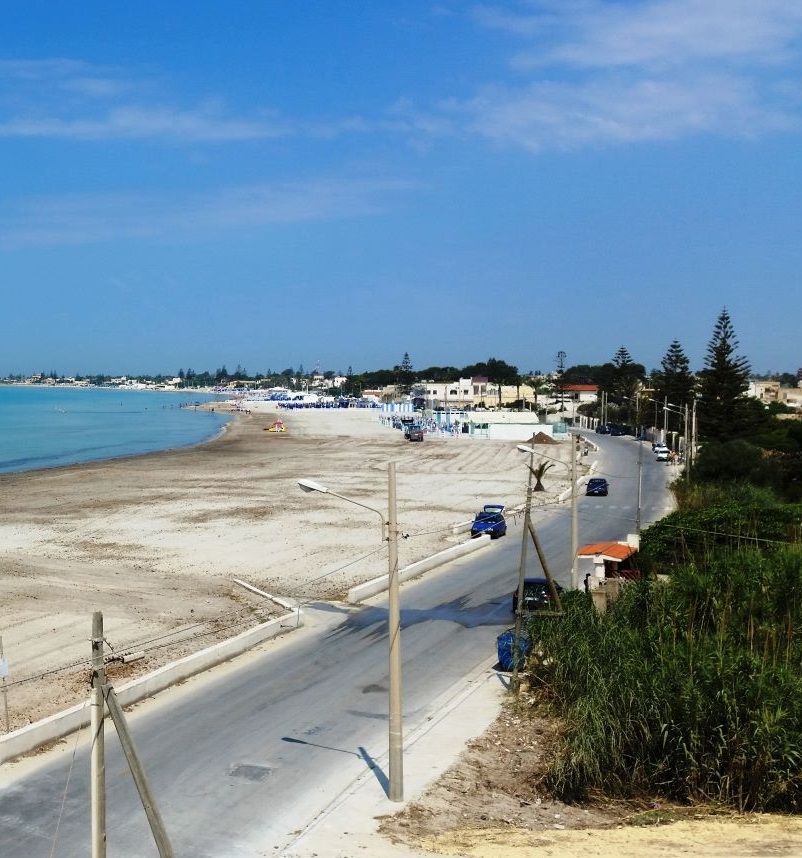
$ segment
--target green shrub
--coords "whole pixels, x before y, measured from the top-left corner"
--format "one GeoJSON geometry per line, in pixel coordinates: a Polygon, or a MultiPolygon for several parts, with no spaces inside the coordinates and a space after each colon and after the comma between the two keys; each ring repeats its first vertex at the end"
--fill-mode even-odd
{"type": "Polygon", "coordinates": [[[553,791],[565,800],[583,799],[593,790],[619,796],[643,792],[659,793],[677,800],[716,800],[744,810],[797,810],[802,798],[802,553],[797,546],[766,552],[754,547],[720,548],[675,569],[670,583],[646,582],[630,585],[606,615],[598,615],[583,593],[564,599],[565,617],[537,629],[545,659],[532,667],[531,686],[559,712],[565,723],[565,737],[546,780],[553,791]]]}

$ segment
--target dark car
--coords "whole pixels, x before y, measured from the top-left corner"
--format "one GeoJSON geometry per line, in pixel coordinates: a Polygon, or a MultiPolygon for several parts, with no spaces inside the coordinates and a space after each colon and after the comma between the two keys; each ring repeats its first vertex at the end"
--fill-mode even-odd
{"type": "MultiPolygon", "coordinates": [[[[552,598],[548,580],[544,577],[524,578],[523,597],[523,605],[522,610],[526,612],[549,609],[552,603],[552,598]]],[[[512,595],[512,613],[518,613],[518,593],[517,588],[512,595]]],[[[562,592],[563,588],[556,581],[554,585],[558,593],[562,592]]]]}
{"type": "Polygon", "coordinates": [[[414,427],[409,429],[406,435],[409,441],[423,442],[424,438],[424,434],[421,428],[414,427]]]}
{"type": "Polygon", "coordinates": [[[598,434],[609,434],[611,429],[605,424],[599,424],[594,431],[598,434]]]}
{"type": "Polygon", "coordinates": [[[489,504],[484,506],[483,510],[476,515],[471,527],[471,537],[475,537],[483,534],[489,534],[492,539],[500,537],[506,534],[507,527],[505,518],[503,514],[504,506],[497,504],[489,504]]]}
{"type": "Polygon", "coordinates": [[[608,496],[609,484],[607,480],[603,478],[590,478],[586,488],[586,496],[608,496]]]}

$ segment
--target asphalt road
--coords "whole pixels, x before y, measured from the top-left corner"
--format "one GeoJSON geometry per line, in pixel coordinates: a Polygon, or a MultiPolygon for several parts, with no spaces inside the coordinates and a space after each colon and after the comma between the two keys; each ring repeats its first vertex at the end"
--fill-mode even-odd
{"type": "MultiPolygon", "coordinates": [[[[133,712],[128,721],[176,855],[214,858],[276,854],[335,797],[367,769],[373,770],[379,789],[386,789],[388,671],[385,599],[377,598],[372,605],[358,608],[321,604],[307,607],[307,625],[236,664],[133,712]]],[[[459,686],[460,680],[495,653],[497,635],[513,623],[510,596],[517,583],[521,544],[520,520],[488,549],[401,587],[404,734],[427,722],[459,686]]],[[[0,840],[3,858],[83,858],[90,852],[89,749],[83,745],[46,756],[32,772],[0,788],[0,840]]],[[[590,452],[584,462],[598,461],[597,474],[611,481],[608,498],[578,497],[579,543],[622,538],[635,531],[640,483],[642,526],[659,517],[669,508],[666,486],[674,467],[655,462],[649,444],[643,444],[642,466],[638,467],[638,444],[630,438],[596,437],[600,453],[590,452]]],[[[107,807],[108,857],[149,858],[158,854],[115,735],[107,731],[107,807]]],[[[564,586],[570,586],[570,502],[540,504],[541,493],[535,494],[537,529],[553,575],[564,586]]],[[[540,574],[536,554],[529,547],[528,574],[540,574]]]]}

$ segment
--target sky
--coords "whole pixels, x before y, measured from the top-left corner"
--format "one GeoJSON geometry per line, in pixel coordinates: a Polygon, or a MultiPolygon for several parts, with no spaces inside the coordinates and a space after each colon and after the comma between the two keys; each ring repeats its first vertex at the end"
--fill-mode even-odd
{"type": "Polygon", "coordinates": [[[399,365],[407,353],[414,368],[469,365],[493,357],[528,371],[553,372],[563,351],[565,366],[610,362],[621,346],[651,371],[677,339],[695,371],[702,368],[717,317],[727,308],[743,355],[756,373],[795,372],[802,364],[802,4],[797,0],[403,0],[265,0],[57,3],[28,0],[4,8],[0,61],[0,308],[0,375],[56,370],[60,375],[173,373],[240,367],[253,375],[287,368],[356,373],[399,365]]]}

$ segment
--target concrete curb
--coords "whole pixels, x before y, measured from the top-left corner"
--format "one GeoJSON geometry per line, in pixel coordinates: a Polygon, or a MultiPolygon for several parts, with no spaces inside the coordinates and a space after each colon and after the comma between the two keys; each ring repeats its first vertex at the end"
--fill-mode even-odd
{"type": "MultiPolygon", "coordinates": [[[[482,549],[490,544],[491,539],[490,535],[481,535],[451,548],[445,550],[408,566],[399,571],[399,582],[403,582],[455,559],[482,549]]],[[[348,589],[347,598],[348,603],[357,604],[374,595],[388,589],[388,576],[384,575],[348,589]]]]}
{"type": "MultiPolygon", "coordinates": [[[[127,706],[142,700],[177,683],[245,652],[262,642],[290,629],[303,625],[301,612],[298,610],[255,627],[198,652],[171,663],[115,689],[120,705],[127,706]]],[[[49,742],[59,739],[88,725],[90,721],[90,710],[87,691],[87,701],[7,734],[0,738],[0,764],[33,750],[49,742]]]]}

